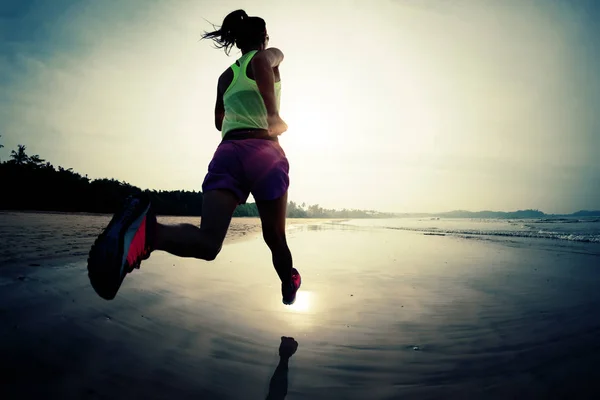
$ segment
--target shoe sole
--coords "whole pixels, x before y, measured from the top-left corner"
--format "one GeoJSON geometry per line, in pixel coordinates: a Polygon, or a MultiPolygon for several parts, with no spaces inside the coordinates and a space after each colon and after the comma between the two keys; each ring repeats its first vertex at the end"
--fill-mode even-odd
{"type": "Polygon", "coordinates": [[[89,253],[88,260],[88,275],[91,285],[99,296],[107,300],[114,299],[127,273],[125,270],[126,253],[125,252],[126,244],[130,244],[150,206],[149,201],[145,197],[139,198],[139,201],[134,212],[128,220],[123,220],[122,212],[114,216],[108,225],[99,237],[95,241],[89,253]]]}

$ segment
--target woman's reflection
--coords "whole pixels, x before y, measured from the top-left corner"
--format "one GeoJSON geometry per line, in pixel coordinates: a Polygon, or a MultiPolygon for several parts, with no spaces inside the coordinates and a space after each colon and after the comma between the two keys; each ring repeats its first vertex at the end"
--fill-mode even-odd
{"type": "Polygon", "coordinates": [[[294,340],[294,338],[282,336],[279,351],[280,361],[271,379],[269,387],[269,392],[266,399],[269,400],[283,400],[287,394],[288,384],[288,363],[289,359],[296,351],[298,347],[298,342],[294,340]]]}

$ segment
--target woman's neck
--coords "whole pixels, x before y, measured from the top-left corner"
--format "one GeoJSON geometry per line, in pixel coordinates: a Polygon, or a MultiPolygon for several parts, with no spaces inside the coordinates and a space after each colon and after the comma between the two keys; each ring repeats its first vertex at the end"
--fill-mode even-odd
{"type": "Polygon", "coordinates": [[[242,55],[244,55],[252,51],[259,51],[263,49],[262,46],[256,46],[258,47],[254,47],[246,49],[242,49],[242,55]]]}

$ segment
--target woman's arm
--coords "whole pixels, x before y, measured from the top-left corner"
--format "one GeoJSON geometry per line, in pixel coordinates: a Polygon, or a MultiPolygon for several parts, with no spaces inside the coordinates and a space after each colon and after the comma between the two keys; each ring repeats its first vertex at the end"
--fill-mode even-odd
{"type": "Polygon", "coordinates": [[[217,91],[217,96],[215,108],[215,126],[218,131],[222,131],[223,118],[224,120],[225,112],[223,99],[223,95],[218,89],[217,91]]]}
{"type": "Polygon", "coordinates": [[[273,135],[279,135],[287,130],[287,124],[280,118],[275,95],[275,83],[274,68],[278,67],[283,60],[284,56],[280,50],[275,48],[271,48],[258,52],[253,58],[251,62],[254,77],[264,102],[267,112],[267,117],[269,124],[269,133],[273,135]]]}
{"type": "Polygon", "coordinates": [[[278,113],[274,88],[275,82],[274,72],[273,69],[279,66],[284,57],[282,52],[275,48],[270,48],[259,52],[254,56],[251,62],[255,80],[262,96],[269,116],[277,115],[278,113]]]}
{"type": "Polygon", "coordinates": [[[218,82],[216,103],[215,106],[215,126],[217,130],[221,131],[222,129],[223,120],[225,115],[225,109],[224,105],[223,96],[225,92],[231,83],[233,79],[233,71],[229,67],[219,78],[218,82]]]}

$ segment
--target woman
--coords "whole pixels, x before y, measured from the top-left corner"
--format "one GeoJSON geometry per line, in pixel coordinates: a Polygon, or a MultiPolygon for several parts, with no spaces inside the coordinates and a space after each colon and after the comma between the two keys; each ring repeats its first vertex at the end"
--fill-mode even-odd
{"type": "Polygon", "coordinates": [[[283,59],[283,53],[275,48],[266,48],[269,38],[264,20],[257,17],[250,17],[241,9],[226,16],[220,29],[203,34],[204,39],[211,39],[228,54],[235,43],[243,55],[220,76],[218,83],[215,117],[216,128],[222,132],[222,140],[215,153],[202,186],[203,194],[203,208],[200,228],[190,224],[166,225],[158,223],[149,200],[144,194],[129,197],[96,241],[90,252],[88,260],[88,274],[92,285],[98,294],[105,299],[113,299],[125,277],[155,250],[162,250],[181,257],[192,257],[209,261],[214,260],[220,251],[234,211],[239,204],[245,203],[250,193],[254,196],[261,220],[263,236],[272,253],[273,264],[282,283],[283,304],[293,304],[301,282],[300,274],[292,265],[292,256],[286,242],[285,227],[289,164],[278,142],[278,136],[287,130],[287,126],[279,115],[280,81],[279,66],[283,59]]]}

